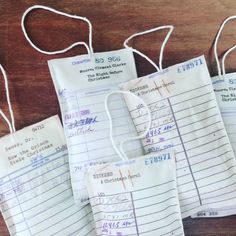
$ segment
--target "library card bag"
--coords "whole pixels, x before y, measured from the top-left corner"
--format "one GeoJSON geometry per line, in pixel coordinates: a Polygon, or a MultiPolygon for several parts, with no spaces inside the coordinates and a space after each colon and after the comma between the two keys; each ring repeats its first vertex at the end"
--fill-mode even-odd
{"type": "MultiPolygon", "coordinates": [[[[123,149],[116,147],[111,134],[112,145],[117,154],[122,160],[101,165],[93,166],[87,168],[87,186],[90,200],[96,225],[96,231],[98,236],[103,236],[110,235],[115,236],[140,235],[151,236],[155,235],[178,236],[183,236],[184,234],[177,191],[175,157],[174,153],[170,151],[166,151],[159,153],[151,153],[147,155],[128,159],[123,149]]],[[[148,109],[141,100],[136,98],[138,105],[148,109]]],[[[149,118],[149,125],[151,120],[150,110],[148,114],[145,110],[144,116],[149,118]]],[[[136,138],[144,137],[151,126],[148,125],[145,133],[136,138]]],[[[133,139],[126,139],[122,141],[121,146],[128,141],[133,139]]],[[[111,118],[109,114],[110,120],[110,126],[112,132],[111,118]]],[[[128,97],[131,93],[124,92],[128,97]]],[[[106,97],[106,104],[108,98],[113,92],[106,97]]],[[[114,93],[120,93],[119,90],[114,93]]]]}
{"type": "MultiPolygon", "coordinates": [[[[210,76],[207,67],[204,56],[200,56],[191,60],[172,66],[160,72],[130,81],[121,85],[122,90],[132,92],[139,96],[147,103],[152,114],[152,126],[149,132],[143,140],[143,145],[147,153],[164,151],[175,150],[177,171],[177,178],[180,206],[183,219],[204,209],[230,206],[236,204],[236,185],[234,184],[236,180],[236,163],[234,154],[222,120],[213,89],[210,76]]],[[[137,107],[136,101],[125,96],[128,107],[136,127],[138,133],[142,132],[147,125],[143,118],[143,107],[137,107]]]]}
{"type": "MultiPolygon", "coordinates": [[[[137,77],[133,53],[129,50],[123,49],[113,51],[94,53],[92,46],[92,25],[88,19],[81,17],[73,16],[74,18],[82,20],[88,23],[89,27],[89,46],[86,46],[88,54],[73,57],[50,60],[48,62],[50,71],[55,87],[60,105],[65,134],[67,141],[73,192],[75,200],[77,204],[83,205],[88,203],[88,195],[84,180],[85,171],[87,166],[91,166],[108,162],[116,159],[116,155],[109,142],[109,129],[106,115],[104,107],[104,98],[107,93],[118,88],[118,84],[137,77]]],[[[118,141],[125,137],[128,133],[136,135],[136,131],[123,100],[113,97],[112,106],[113,115],[117,118],[117,127],[115,127],[115,131],[118,141]]],[[[76,44],[63,50],[55,52],[46,52],[39,49],[32,43],[27,34],[24,25],[25,18],[30,11],[34,9],[41,8],[63,15],[70,17],[72,16],[43,6],[33,6],[26,11],[22,18],[22,28],[26,38],[33,47],[40,52],[48,54],[60,53],[68,50],[76,44]]],[[[140,141],[134,141],[127,144],[127,152],[136,156],[142,155],[143,152],[140,141]]],[[[153,30],[163,29],[160,27],[153,30]]],[[[81,44],[86,45],[83,41],[81,44]]]]}
{"type": "MultiPolygon", "coordinates": [[[[215,61],[217,62],[218,74],[217,76],[212,77],[212,82],[215,94],[225,126],[230,141],[234,152],[236,155],[236,73],[225,73],[225,61],[229,53],[231,53],[236,47],[236,46],[231,47],[230,49],[225,52],[222,58],[222,62],[220,66],[218,55],[217,48],[218,41],[221,33],[226,23],[231,20],[236,19],[236,16],[230,16],[223,22],[217,34],[216,39],[214,43],[214,51],[215,61]]],[[[226,208],[216,209],[210,209],[200,212],[191,217],[221,217],[236,214],[236,204],[226,208]]],[[[236,185],[236,182],[232,182],[231,185],[236,185]]]]}
{"type": "Polygon", "coordinates": [[[7,99],[11,116],[11,122],[7,117],[0,109],[0,113],[8,125],[11,133],[6,136],[0,138],[0,209],[11,236],[54,236],[63,236],[67,235],[82,236],[95,236],[94,223],[93,217],[90,205],[79,207],[75,205],[72,193],[68,161],[68,155],[63,128],[57,115],[15,132],[14,117],[13,112],[11,107],[7,83],[7,78],[2,66],[0,68],[4,75],[7,99]]]}
{"type": "Polygon", "coordinates": [[[214,51],[215,61],[217,62],[218,74],[217,76],[212,77],[212,81],[217,100],[222,116],[224,122],[226,127],[226,129],[234,151],[236,154],[236,124],[234,116],[236,115],[236,73],[227,73],[226,75],[225,68],[225,61],[227,57],[236,47],[236,46],[231,47],[222,57],[222,67],[220,64],[218,56],[217,47],[218,41],[221,33],[226,23],[231,20],[236,18],[236,16],[231,16],[226,19],[221,26],[217,34],[216,39],[214,45],[214,51]]]}

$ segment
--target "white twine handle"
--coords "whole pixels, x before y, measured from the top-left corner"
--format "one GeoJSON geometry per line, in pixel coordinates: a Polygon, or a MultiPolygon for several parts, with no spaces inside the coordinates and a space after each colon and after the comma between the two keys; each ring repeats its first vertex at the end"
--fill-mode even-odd
{"type": "Polygon", "coordinates": [[[225,67],[225,62],[226,58],[228,55],[229,54],[234,50],[236,49],[236,45],[233,46],[226,51],[222,58],[222,75],[224,76],[226,74],[225,67]]]}
{"type": "Polygon", "coordinates": [[[118,155],[122,160],[128,160],[128,159],[127,155],[126,155],[123,147],[125,143],[130,141],[137,140],[138,140],[145,137],[149,131],[151,127],[151,114],[150,110],[145,102],[141,98],[134,94],[128,91],[124,91],[118,90],[119,91],[114,91],[106,95],[105,100],[105,109],[109,120],[110,132],[109,134],[112,145],[114,149],[118,155]],[[108,100],[111,95],[115,95],[113,94],[119,94],[130,95],[134,97],[136,99],[140,101],[140,102],[145,108],[147,110],[148,120],[149,121],[145,132],[144,132],[140,135],[135,137],[131,137],[127,138],[120,142],[120,151],[117,147],[113,138],[113,129],[112,118],[109,109],[108,104],[108,100]]]}
{"type": "Polygon", "coordinates": [[[136,53],[147,60],[150,64],[152,64],[157,71],[162,71],[163,67],[162,68],[163,55],[165,47],[174,29],[174,26],[170,25],[165,25],[167,26],[162,26],[153,28],[145,31],[136,33],[127,38],[124,42],[124,47],[136,53]],[[160,50],[159,63],[159,67],[157,66],[155,62],[154,62],[147,56],[136,49],[133,48],[128,46],[129,41],[135,37],[151,33],[157,31],[162,30],[165,29],[169,29],[169,30],[163,42],[160,50]]]}
{"type": "Polygon", "coordinates": [[[81,45],[85,46],[87,50],[89,55],[93,54],[92,41],[92,25],[90,21],[87,18],[75,15],[68,14],[54,9],[46,6],[39,5],[35,5],[30,7],[23,13],[23,15],[21,21],[21,27],[24,35],[27,40],[32,47],[39,52],[44,54],[51,55],[57,54],[64,53],[68,51],[76,46],[81,45]],[[84,42],[76,42],[72,44],[64,49],[55,51],[46,51],[41,49],[34,44],[29,37],[25,28],[25,19],[27,15],[30,11],[34,10],[36,9],[43,9],[54,13],[57,14],[71,18],[83,21],[87,23],[88,23],[89,29],[89,46],[84,42]]]}
{"type": "MultiPolygon", "coordinates": [[[[223,23],[221,25],[215,39],[214,46],[214,55],[217,66],[218,72],[219,77],[221,74],[222,76],[222,72],[219,60],[218,53],[218,44],[219,38],[223,29],[228,21],[235,19],[236,19],[236,15],[232,16],[231,16],[225,19],[223,23]]],[[[228,55],[227,53],[226,57],[228,55]]]]}
{"type": "Polygon", "coordinates": [[[8,81],[6,73],[4,69],[0,63],[0,69],[3,76],[4,81],[5,85],[6,96],[9,110],[11,118],[11,123],[9,120],[2,110],[1,108],[0,110],[0,114],[6,122],[7,123],[9,127],[10,133],[12,133],[16,131],[15,126],[14,114],[12,108],[10,98],[9,92],[8,81]]]}

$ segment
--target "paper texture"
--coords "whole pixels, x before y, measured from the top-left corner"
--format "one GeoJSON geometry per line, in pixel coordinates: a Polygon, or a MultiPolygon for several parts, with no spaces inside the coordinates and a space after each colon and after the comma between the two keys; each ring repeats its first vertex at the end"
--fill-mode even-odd
{"type": "Polygon", "coordinates": [[[1,211],[11,235],[22,236],[46,236],[85,235],[95,236],[93,216],[89,205],[80,208],[74,204],[70,179],[68,160],[68,153],[62,127],[58,117],[55,116],[6,136],[0,139],[0,205],[1,211]]]}
{"type": "MultiPolygon", "coordinates": [[[[105,163],[112,160],[116,160],[116,155],[111,146],[109,138],[109,125],[104,105],[105,95],[113,90],[117,90],[120,83],[137,77],[133,54],[127,49],[123,49],[115,51],[93,54],[95,63],[92,63],[88,55],[62,59],[58,59],[49,61],[49,66],[60,104],[65,132],[68,146],[73,193],[77,204],[84,204],[88,203],[88,196],[84,180],[84,172],[87,166],[92,166],[98,164],[105,163]]],[[[117,120],[114,129],[114,134],[117,138],[118,142],[128,135],[136,135],[135,129],[125,104],[121,96],[113,96],[110,101],[112,117],[117,120]]],[[[127,153],[132,156],[137,156],[142,155],[142,150],[140,141],[132,142],[127,145],[127,153]]]]}
{"type": "Polygon", "coordinates": [[[139,235],[149,236],[158,235],[164,235],[169,236],[171,235],[180,236],[184,235],[177,190],[175,164],[175,159],[172,152],[163,152],[135,158],[128,161],[122,161],[88,168],[87,183],[90,200],[96,224],[97,236],[106,235],[116,236],[139,235]]]}
{"type": "Polygon", "coordinates": [[[227,74],[223,77],[216,76],[212,78],[213,83],[213,87],[215,92],[216,97],[220,110],[226,129],[228,135],[234,151],[235,154],[236,152],[236,121],[235,117],[236,113],[236,73],[229,73],[231,74],[227,74]]]}
{"type": "MultiPolygon", "coordinates": [[[[157,152],[163,150],[174,149],[176,153],[177,165],[177,177],[180,205],[183,218],[207,208],[216,208],[230,206],[236,203],[236,167],[235,157],[226,132],[218,107],[206,63],[204,57],[202,56],[171,67],[160,73],[157,73],[125,83],[121,87],[125,90],[129,90],[140,96],[149,106],[152,114],[152,127],[149,133],[143,142],[146,152],[157,152]]],[[[126,101],[138,132],[143,132],[147,123],[144,119],[144,108],[137,108],[135,102],[127,96],[126,101]]]]}
{"type": "MultiPolygon", "coordinates": [[[[212,78],[213,87],[220,110],[225,126],[228,135],[233,149],[236,154],[236,121],[235,116],[236,118],[236,73],[231,73],[223,76],[216,76],[212,78]]],[[[236,205],[228,207],[215,209],[210,209],[199,212],[191,217],[221,217],[236,214],[236,205]]]]}

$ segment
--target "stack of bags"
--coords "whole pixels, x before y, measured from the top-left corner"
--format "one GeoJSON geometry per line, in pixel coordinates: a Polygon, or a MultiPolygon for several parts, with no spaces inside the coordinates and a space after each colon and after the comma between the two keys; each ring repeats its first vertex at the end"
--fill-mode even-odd
{"type": "Polygon", "coordinates": [[[81,236],[92,235],[128,236],[135,235],[153,236],[170,235],[179,236],[184,234],[182,219],[186,217],[207,217],[228,216],[236,213],[236,162],[234,152],[236,148],[236,124],[235,120],[236,106],[236,80],[233,74],[225,74],[225,58],[235,47],[230,48],[223,57],[221,66],[217,54],[217,43],[224,25],[236,16],[230,17],[222,24],[215,40],[214,51],[218,69],[218,76],[210,78],[206,62],[203,56],[163,69],[162,62],[165,46],[173,30],[173,26],[163,26],[132,35],[124,43],[125,48],[114,51],[94,53],[92,45],[92,25],[87,18],[71,15],[43,6],[29,7],[23,15],[21,24],[24,35],[32,47],[42,53],[49,54],[62,53],[78,45],[84,45],[89,54],[74,57],[50,60],[48,64],[60,105],[63,123],[63,128],[57,115],[18,131],[15,130],[14,114],[11,105],[7,78],[4,68],[0,66],[5,83],[7,101],[11,119],[0,110],[1,115],[9,127],[10,134],[0,139],[0,208],[11,235],[21,236],[44,235],[81,236]],[[48,52],[38,48],[30,39],[25,28],[25,19],[28,13],[35,9],[42,9],[87,22],[89,27],[89,44],[77,42],[65,49],[53,52],[48,52]],[[159,66],[140,51],[128,46],[130,41],[135,37],[163,29],[169,29],[161,48],[159,66]],[[137,53],[153,65],[157,72],[138,78],[133,53],[137,53]]]}

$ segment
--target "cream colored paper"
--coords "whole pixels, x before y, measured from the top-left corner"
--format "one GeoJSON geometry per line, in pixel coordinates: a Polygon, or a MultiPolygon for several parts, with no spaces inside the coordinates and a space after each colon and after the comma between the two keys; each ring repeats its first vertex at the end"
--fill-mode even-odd
{"type": "Polygon", "coordinates": [[[52,236],[79,235],[83,236],[88,235],[95,236],[93,216],[89,205],[80,208],[76,206],[73,199],[68,162],[68,154],[63,129],[57,115],[36,124],[32,125],[0,139],[0,208],[9,230],[11,236],[52,236]]]}
{"type": "MultiPolygon", "coordinates": [[[[235,154],[236,152],[236,73],[230,73],[220,76],[212,77],[212,81],[214,90],[216,97],[220,110],[229,139],[235,154]]],[[[228,207],[221,208],[210,209],[199,212],[191,217],[221,217],[236,214],[236,205],[228,207]]]]}
{"type": "Polygon", "coordinates": [[[121,161],[88,168],[87,181],[88,191],[96,225],[96,231],[98,236],[113,236],[142,235],[147,236],[160,235],[167,235],[165,236],[176,235],[183,236],[184,234],[180,211],[176,182],[175,159],[172,152],[163,152],[135,158],[128,161],[121,161]]]}
{"type": "MultiPolygon", "coordinates": [[[[137,77],[133,54],[127,49],[100,53],[94,53],[92,58],[87,55],[78,56],[69,58],[57,59],[49,61],[49,66],[54,83],[61,109],[63,121],[68,147],[72,185],[75,200],[77,204],[88,204],[88,196],[84,180],[84,175],[86,167],[104,163],[116,160],[116,155],[110,144],[109,135],[109,125],[104,106],[104,101],[106,94],[118,88],[118,84],[133,78],[137,77]]],[[[124,101],[118,96],[114,96],[111,102],[112,110],[111,108],[112,116],[118,121],[114,131],[118,142],[128,135],[136,135],[135,129],[127,109],[124,101]]],[[[132,142],[127,145],[127,152],[134,156],[138,156],[142,154],[142,150],[140,142],[132,142]]]]}
{"type": "MultiPolygon", "coordinates": [[[[207,208],[217,208],[230,206],[236,204],[236,167],[235,157],[231,146],[219,111],[205,59],[201,56],[180,64],[170,67],[162,72],[136,79],[121,85],[124,90],[129,90],[140,96],[149,106],[152,113],[152,127],[146,138],[143,142],[146,152],[158,152],[164,150],[174,149],[176,153],[177,165],[177,177],[180,205],[183,218],[207,208]]],[[[142,132],[145,128],[146,121],[144,119],[142,106],[137,110],[135,102],[126,97],[128,107],[138,132],[142,132]]]]}
{"type": "Polygon", "coordinates": [[[235,154],[236,152],[236,118],[235,120],[236,114],[236,73],[231,73],[220,76],[216,76],[212,78],[214,91],[216,96],[216,97],[220,110],[226,129],[228,135],[234,151],[235,154]]]}

